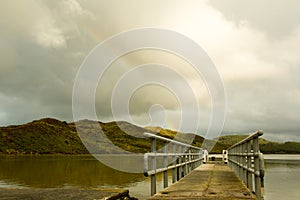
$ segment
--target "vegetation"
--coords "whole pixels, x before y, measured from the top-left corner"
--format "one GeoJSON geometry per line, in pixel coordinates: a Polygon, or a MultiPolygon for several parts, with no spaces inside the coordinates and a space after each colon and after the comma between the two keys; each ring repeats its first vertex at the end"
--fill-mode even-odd
{"type": "Polygon", "coordinates": [[[261,143],[260,148],[263,153],[282,154],[299,154],[300,152],[300,143],[298,142],[287,142],[283,143],[268,142],[268,143],[262,144],[261,143]]]}
{"type": "Polygon", "coordinates": [[[47,118],[35,121],[22,125],[16,126],[12,126],[4,127],[0,128],[0,153],[5,154],[49,154],[58,153],[67,154],[88,153],[82,144],[75,130],[69,126],[66,122],[62,122],[54,119],[47,118]]]}
{"type": "MultiPolygon", "coordinates": [[[[300,142],[290,142],[280,143],[268,141],[262,138],[259,138],[260,151],[263,153],[268,154],[300,154],[300,142]]],[[[246,138],[249,135],[225,135],[227,136],[222,136],[217,139],[217,143],[214,147],[212,151],[215,152],[222,152],[219,150],[228,148],[232,145],[246,138]]]]}
{"type": "MultiPolygon", "coordinates": [[[[83,120],[76,123],[69,123],[49,118],[38,120],[23,125],[3,127],[0,127],[0,154],[76,154],[101,153],[129,153],[127,152],[144,153],[150,151],[150,140],[142,135],[144,132],[148,132],[179,141],[189,143],[195,146],[201,147],[204,141],[203,137],[190,133],[183,133],[165,129],[158,127],[150,127],[142,128],[124,121],[105,123],[87,120],[83,120]]],[[[300,142],[288,142],[282,143],[270,142],[260,138],[260,148],[263,153],[300,153],[300,142]]],[[[205,144],[211,144],[215,143],[212,153],[221,153],[222,150],[227,148],[248,136],[246,135],[230,135],[228,136],[222,136],[214,140],[206,140],[205,144]]],[[[159,141],[158,148],[162,147],[163,143],[159,141]]]]}

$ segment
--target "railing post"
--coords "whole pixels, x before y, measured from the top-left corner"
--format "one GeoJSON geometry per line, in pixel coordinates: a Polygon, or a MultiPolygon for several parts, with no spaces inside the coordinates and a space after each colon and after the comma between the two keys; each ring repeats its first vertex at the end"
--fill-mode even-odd
{"type": "Polygon", "coordinates": [[[252,163],[251,148],[252,150],[251,146],[251,142],[249,141],[247,144],[247,186],[252,193],[253,189],[253,184],[252,173],[248,170],[252,168],[252,163]]]}
{"type": "Polygon", "coordinates": [[[183,162],[182,169],[182,177],[184,177],[186,175],[187,167],[186,161],[187,157],[186,155],[186,151],[183,150],[183,152],[185,155],[182,156],[182,164],[183,162]]]}
{"type": "Polygon", "coordinates": [[[242,155],[243,153],[242,157],[243,171],[243,181],[246,186],[247,182],[247,177],[246,162],[246,144],[248,143],[244,143],[243,145],[242,143],[242,155]]]}
{"type": "Polygon", "coordinates": [[[203,151],[199,150],[195,150],[195,154],[196,153],[198,154],[194,157],[198,159],[198,162],[196,162],[193,168],[194,170],[196,168],[203,163],[203,151]],[[202,157],[201,155],[202,153],[202,157]]]}
{"type": "MultiPolygon", "coordinates": [[[[180,165],[178,168],[178,176],[177,174],[178,178],[177,176],[177,181],[181,179],[182,177],[182,165],[181,167],[182,161],[182,157],[183,157],[181,154],[178,158],[178,162],[180,165]]],[[[182,146],[179,146],[179,152],[182,153],[183,153],[182,146]]]]}
{"type": "Polygon", "coordinates": [[[261,195],[263,198],[264,194],[264,178],[265,170],[264,161],[264,157],[262,153],[260,151],[259,153],[259,163],[260,161],[259,165],[260,163],[259,170],[260,168],[260,173],[261,189],[261,195]]]}
{"type": "MultiPolygon", "coordinates": [[[[236,152],[237,154],[237,149],[236,151],[237,147],[236,147],[233,149],[234,153],[234,160],[237,161],[238,161],[237,159],[236,152]]],[[[238,175],[238,167],[235,163],[234,165],[234,170],[237,175],[238,175]]]]}
{"type": "MultiPolygon", "coordinates": [[[[172,152],[173,154],[172,159],[172,163],[175,163],[176,165],[177,160],[175,155],[174,155],[176,152],[176,147],[174,143],[172,145],[172,152]]],[[[173,168],[172,171],[172,183],[175,183],[177,180],[177,172],[176,168],[173,168]]]]}
{"type": "Polygon", "coordinates": [[[205,155],[204,155],[204,151],[203,150],[198,150],[198,157],[200,159],[201,158],[201,160],[199,161],[199,164],[198,163],[196,167],[198,167],[200,165],[203,164],[203,162],[205,158],[204,158],[205,155]],[[202,155],[202,156],[199,156],[202,155]],[[202,157],[202,158],[201,157],[202,157]]]}
{"type": "Polygon", "coordinates": [[[194,157],[199,160],[197,161],[199,162],[196,162],[193,166],[192,170],[194,170],[197,166],[198,168],[199,164],[201,165],[202,164],[202,160],[200,156],[201,153],[203,153],[199,150],[195,150],[195,152],[193,152],[198,154],[194,157]]]}
{"type": "Polygon", "coordinates": [[[242,181],[243,181],[243,177],[242,179],[243,175],[243,169],[241,165],[243,165],[243,156],[241,155],[242,151],[242,144],[240,144],[238,149],[239,157],[239,165],[240,163],[239,168],[239,176],[242,181]]]}
{"type": "MultiPolygon", "coordinates": [[[[167,143],[165,141],[164,144],[163,151],[166,155],[164,157],[164,167],[166,167],[167,169],[168,165],[168,157],[167,153],[168,153],[167,143]]],[[[164,188],[168,187],[168,170],[167,170],[163,172],[163,182],[164,188]]]]}
{"type": "Polygon", "coordinates": [[[256,137],[255,139],[254,137],[253,143],[254,159],[254,163],[255,179],[255,194],[257,199],[260,200],[261,198],[261,182],[259,174],[260,174],[260,170],[259,165],[260,167],[259,160],[259,144],[258,137],[256,137]]]}
{"type": "MultiPolygon", "coordinates": [[[[144,176],[150,176],[151,184],[151,196],[157,193],[156,186],[156,173],[163,173],[163,183],[164,187],[168,187],[168,170],[172,168],[172,181],[173,183],[177,181],[181,178],[186,174],[191,171],[192,166],[202,160],[198,159],[201,155],[202,149],[194,146],[177,141],[172,140],[168,138],[166,138],[150,133],[145,132],[144,136],[151,138],[151,152],[144,154],[144,176]],[[164,146],[162,151],[157,152],[157,140],[160,140],[164,142],[164,146]],[[162,167],[157,167],[157,158],[162,158],[162,167]],[[171,149],[168,148],[168,145],[165,144],[169,142],[171,145],[171,149]],[[172,161],[169,166],[170,157],[172,161]],[[199,151],[199,153],[193,153],[199,151]],[[170,150],[172,153],[170,154],[170,150]],[[187,151],[184,150],[187,149],[187,151]]],[[[159,165],[161,165],[161,160],[159,160],[159,165]]]]}
{"type": "Polygon", "coordinates": [[[243,140],[233,145],[228,149],[229,163],[230,167],[234,170],[236,174],[247,186],[251,192],[255,191],[256,199],[260,200],[263,199],[262,193],[263,187],[263,174],[264,176],[263,156],[259,150],[259,137],[264,133],[261,131],[257,131],[249,136],[243,140]]]}
{"type": "MultiPolygon", "coordinates": [[[[237,174],[236,168],[236,164],[232,163],[232,166],[235,173],[237,174]]],[[[235,155],[232,155],[232,158],[235,162],[236,160],[236,156],[235,155]]],[[[236,152],[234,147],[232,150],[232,153],[234,154],[236,152]]]]}
{"type": "Polygon", "coordinates": [[[188,160],[189,161],[188,168],[188,169],[187,173],[190,173],[192,171],[193,165],[194,164],[190,163],[192,159],[192,154],[191,156],[192,151],[190,147],[189,149],[188,160]]]}
{"type": "MultiPolygon", "coordinates": [[[[156,192],[156,175],[155,172],[152,176],[151,174],[151,196],[153,196],[156,192]]],[[[151,152],[152,152],[156,153],[156,138],[151,138],[151,152]]],[[[151,158],[152,164],[152,169],[155,170],[156,170],[156,156],[152,156],[151,158]]]]}

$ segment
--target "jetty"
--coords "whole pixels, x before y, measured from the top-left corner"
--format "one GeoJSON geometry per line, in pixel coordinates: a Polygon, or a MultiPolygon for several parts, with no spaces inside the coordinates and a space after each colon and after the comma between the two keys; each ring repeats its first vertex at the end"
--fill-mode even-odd
{"type": "Polygon", "coordinates": [[[144,157],[144,174],[151,177],[151,196],[150,200],[167,200],[172,199],[176,200],[187,199],[203,199],[207,200],[220,199],[224,200],[251,199],[255,199],[259,200],[263,199],[262,191],[263,187],[264,163],[262,155],[259,150],[258,138],[264,133],[261,131],[257,131],[249,136],[245,139],[235,144],[226,150],[223,150],[223,154],[217,155],[209,155],[206,150],[190,145],[151,134],[146,132],[144,135],[151,138],[152,142],[152,148],[150,153],[146,153],[144,157]],[[163,172],[163,180],[164,190],[156,192],[156,175],[163,172]],[[162,150],[157,150],[156,145],[157,140],[161,140],[167,144],[162,150]],[[172,185],[168,184],[168,171],[172,171],[172,185]]]}
{"type": "Polygon", "coordinates": [[[220,199],[226,200],[251,199],[256,199],[254,195],[250,192],[248,188],[243,184],[229,167],[228,165],[219,163],[217,164],[204,164],[200,166],[194,170],[186,176],[170,186],[156,194],[150,199],[154,200],[163,199],[203,199],[207,200],[220,199]]]}

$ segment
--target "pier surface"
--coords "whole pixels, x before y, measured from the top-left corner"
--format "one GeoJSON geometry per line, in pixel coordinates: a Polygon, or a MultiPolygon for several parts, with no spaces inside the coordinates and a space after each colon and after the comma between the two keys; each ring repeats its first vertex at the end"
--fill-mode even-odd
{"type": "Polygon", "coordinates": [[[201,165],[183,178],[177,182],[171,185],[150,198],[152,200],[167,200],[171,199],[176,200],[190,199],[192,200],[196,199],[203,200],[213,200],[217,199],[228,200],[255,199],[255,197],[249,190],[238,178],[230,168],[230,167],[225,164],[218,163],[216,164],[205,164],[201,165]]]}

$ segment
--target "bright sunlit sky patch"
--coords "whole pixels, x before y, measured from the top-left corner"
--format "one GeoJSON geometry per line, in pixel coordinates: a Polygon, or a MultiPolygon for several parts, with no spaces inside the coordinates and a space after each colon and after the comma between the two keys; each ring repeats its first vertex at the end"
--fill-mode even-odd
{"type": "MultiPolygon", "coordinates": [[[[195,1],[163,0],[127,0],[123,1],[111,0],[64,0],[60,1],[44,0],[28,0],[24,1],[10,0],[0,0],[0,125],[20,124],[44,117],[53,117],[72,122],[72,90],[77,71],[87,54],[99,43],[115,34],[136,28],[151,27],[162,28],[176,31],[192,39],[204,49],[215,64],[223,80],[227,99],[227,114],[223,134],[253,132],[258,129],[264,130],[265,138],[278,141],[296,140],[300,142],[300,75],[300,2],[296,0],[246,0],[242,1],[230,0],[199,0],[195,1]]],[[[110,96],[113,85],[123,73],[136,66],[147,63],[160,63],[170,66],[185,77],[196,93],[196,98],[200,109],[199,128],[198,133],[203,135],[208,126],[211,112],[211,100],[203,79],[191,70],[191,66],[181,59],[169,53],[151,50],[145,50],[127,55],[114,62],[99,86],[96,95],[96,103],[98,118],[102,121],[114,120],[110,108],[110,96]]],[[[158,116],[149,125],[162,125],[157,122],[163,114],[169,116],[164,128],[178,129],[180,108],[176,96],[162,88],[146,87],[135,93],[130,102],[130,110],[135,123],[143,126],[148,125],[152,117],[158,116]],[[149,110],[156,102],[162,105],[152,109],[149,117],[149,110]]],[[[189,131],[188,127],[183,127],[184,131],[189,131]]],[[[171,77],[167,77],[172,81],[177,82],[171,77]]]]}

